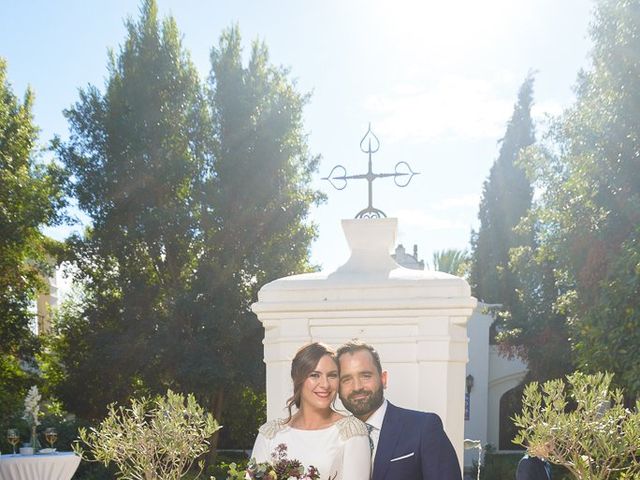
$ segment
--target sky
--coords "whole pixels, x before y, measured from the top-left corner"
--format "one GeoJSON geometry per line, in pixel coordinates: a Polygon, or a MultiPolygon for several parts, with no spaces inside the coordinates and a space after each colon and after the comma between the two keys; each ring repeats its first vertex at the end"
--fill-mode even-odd
{"type": "MultiPolygon", "coordinates": [[[[478,228],[477,216],[482,186],[495,159],[520,86],[529,71],[535,72],[533,115],[541,135],[550,115],[556,115],[572,103],[578,70],[589,67],[589,25],[595,3],[589,0],[332,0],[157,0],[161,16],[173,16],[203,80],[210,73],[209,53],[224,29],[238,23],[247,55],[255,38],[266,42],[272,63],[288,67],[299,91],[312,93],[303,118],[311,152],[322,157],[312,185],[328,194],[328,202],[313,208],[309,219],[318,225],[319,236],[311,248],[311,262],[330,272],[348,260],[349,252],[340,227],[341,218],[350,218],[367,205],[366,181],[350,181],[345,190],[336,191],[323,179],[335,165],[343,165],[349,175],[367,172],[367,157],[358,146],[369,125],[380,140],[380,149],[373,157],[373,172],[393,172],[397,162],[406,161],[418,174],[406,188],[398,188],[391,179],[374,181],[373,205],[399,221],[398,241],[409,251],[417,244],[420,257],[430,263],[434,251],[450,248],[468,249],[471,231],[478,228]]],[[[0,0],[0,56],[8,62],[8,79],[16,95],[22,96],[29,85],[35,93],[34,120],[41,130],[40,141],[43,146],[56,134],[65,139],[69,131],[62,112],[79,99],[78,90],[92,84],[104,90],[108,50],[118,50],[125,39],[124,19],[139,17],[138,0],[0,0]]],[[[79,226],[46,230],[60,240],[79,226]]]]}

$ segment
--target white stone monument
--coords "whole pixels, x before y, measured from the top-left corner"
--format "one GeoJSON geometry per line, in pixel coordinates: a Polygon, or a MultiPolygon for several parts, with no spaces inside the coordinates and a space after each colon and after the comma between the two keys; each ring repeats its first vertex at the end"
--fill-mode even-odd
{"type": "Polygon", "coordinates": [[[342,224],[351,250],[351,258],[333,273],[322,272],[296,275],[276,280],[262,287],[252,308],[265,328],[264,359],[266,366],[267,418],[271,419],[285,416],[285,402],[291,395],[290,362],[298,348],[311,341],[321,341],[335,347],[348,340],[356,338],[372,345],[379,351],[384,369],[390,373],[385,395],[392,403],[405,407],[439,414],[462,466],[464,431],[465,368],[468,357],[466,323],[476,303],[465,280],[445,273],[407,269],[399,266],[389,257],[396,240],[397,218],[343,220],[342,224]]]}

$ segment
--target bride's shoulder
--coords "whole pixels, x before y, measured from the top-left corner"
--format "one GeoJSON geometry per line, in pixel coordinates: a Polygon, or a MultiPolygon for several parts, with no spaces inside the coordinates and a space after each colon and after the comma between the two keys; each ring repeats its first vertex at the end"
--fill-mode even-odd
{"type": "Polygon", "coordinates": [[[268,439],[273,439],[276,435],[279,432],[286,428],[287,424],[287,419],[281,418],[279,419],[271,420],[262,425],[259,429],[259,433],[268,439]]]}
{"type": "Polygon", "coordinates": [[[368,436],[368,431],[364,422],[355,417],[350,415],[351,416],[346,416],[336,422],[336,426],[338,427],[340,438],[343,440],[347,440],[353,437],[358,436],[368,436]]]}

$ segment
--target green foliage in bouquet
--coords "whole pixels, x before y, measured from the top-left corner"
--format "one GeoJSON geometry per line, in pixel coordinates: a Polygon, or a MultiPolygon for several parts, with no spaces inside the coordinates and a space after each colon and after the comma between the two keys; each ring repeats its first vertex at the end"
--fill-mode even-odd
{"type": "Polygon", "coordinates": [[[287,458],[287,446],[281,443],[272,454],[272,458],[270,462],[257,462],[252,458],[249,462],[246,469],[238,469],[237,465],[232,463],[229,470],[227,480],[245,480],[248,478],[254,480],[288,480],[292,479],[307,480],[317,480],[321,477],[316,467],[310,466],[306,469],[298,460],[287,458]]]}
{"type": "MultiPolygon", "coordinates": [[[[211,414],[206,412],[198,404],[191,393],[186,398],[169,390],[165,396],[158,396],[152,400],[144,399],[131,399],[131,406],[127,408],[113,404],[108,407],[108,415],[97,427],[87,430],[83,428],[78,429],[80,442],[74,445],[74,449],[84,460],[97,461],[106,465],[113,463],[117,466],[117,478],[132,480],[178,480],[187,474],[196,460],[209,450],[209,439],[220,427],[211,414]],[[87,446],[93,457],[89,458],[80,443],[87,446]]],[[[204,466],[203,462],[199,462],[198,476],[204,466]]]]}
{"type": "Polygon", "coordinates": [[[578,479],[600,480],[640,478],[640,400],[636,401],[635,410],[625,409],[622,390],[611,388],[613,374],[600,373],[589,375],[577,372],[567,377],[568,390],[564,381],[559,379],[546,382],[540,387],[536,381],[527,385],[524,391],[522,413],[513,419],[515,424],[520,430],[513,443],[526,446],[531,454],[546,459],[552,463],[563,466],[578,479]]]}

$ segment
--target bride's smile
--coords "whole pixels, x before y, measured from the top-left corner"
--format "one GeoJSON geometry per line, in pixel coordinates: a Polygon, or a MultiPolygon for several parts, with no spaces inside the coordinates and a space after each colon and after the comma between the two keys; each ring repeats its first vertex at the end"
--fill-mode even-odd
{"type": "Polygon", "coordinates": [[[338,386],[338,371],[335,363],[330,356],[325,355],[321,358],[313,371],[307,377],[302,388],[301,395],[301,401],[302,407],[306,406],[314,408],[326,409],[333,401],[336,395],[338,386]]]}

